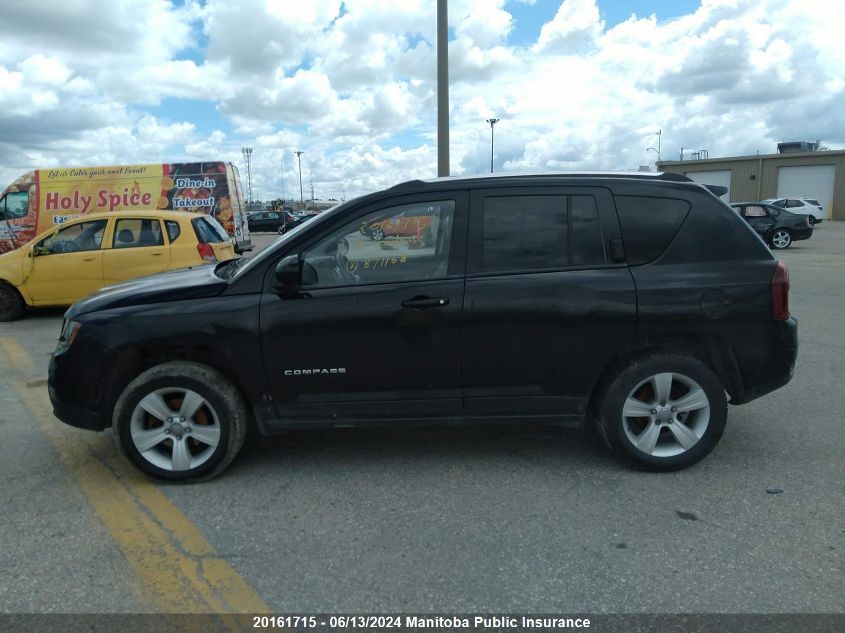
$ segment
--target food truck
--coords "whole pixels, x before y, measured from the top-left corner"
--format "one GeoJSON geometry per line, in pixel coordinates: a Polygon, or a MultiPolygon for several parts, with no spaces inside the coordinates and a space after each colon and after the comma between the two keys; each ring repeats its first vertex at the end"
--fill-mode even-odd
{"type": "Polygon", "coordinates": [[[126,210],[179,210],[209,214],[218,220],[232,238],[236,252],[241,253],[251,249],[241,182],[237,167],[229,162],[213,161],[206,162],[150,164],[92,167],[57,167],[33,170],[21,176],[6,188],[0,201],[0,254],[16,249],[50,228],[91,212],[126,210]]]}

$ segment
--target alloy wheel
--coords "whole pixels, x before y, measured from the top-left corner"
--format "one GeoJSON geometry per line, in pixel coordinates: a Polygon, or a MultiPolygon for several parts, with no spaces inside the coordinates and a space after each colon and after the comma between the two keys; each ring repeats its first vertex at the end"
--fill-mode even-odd
{"type": "Polygon", "coordinates": [[[703,388],[695,381],[684,374],[666,372],[653,375],[642,381],[630,391],[623,405],[622,419],[625,435],[632,445],[642,452],[655,457],[673,457],[689,450],[705,435],[710,419],[710,402],[703,388]]]}
{"type": "Polygon", "coordinates": [[[772,242],[775,247],[781,249],[786,248],[790,245],[791,241],[791,237],[788,231],[782,229],[775,232],[772,237],[772,242]]]}
{"type": "Polygon", "coordinates": [[[155,390],[142,398],[134,408],[130,423],[130,433],[132,441],[139,454],[151,464],[165,470],[174,471],[190,470],[203,464],[211,457],[220,443],[221,429],[219,418],[213,406],[201,395],[189,389],[173,387],[155,390]]]}

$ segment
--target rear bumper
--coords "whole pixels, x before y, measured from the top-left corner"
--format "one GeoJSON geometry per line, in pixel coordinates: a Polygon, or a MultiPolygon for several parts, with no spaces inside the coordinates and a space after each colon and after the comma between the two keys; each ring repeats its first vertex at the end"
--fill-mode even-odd
{"type": "Polygon", "coordinates": [[[743,384],[740,393],[732,394],[731,404],[743,404],[767,394],[785,385],[792,379],[798,350],[797,319],[791,317],[785,321],[774,322],[765,336],[765,341],[753,341],[755,349],[735,350],[743,384]]]}
{"type": "Polygon", "coordinates": [[[235,253],[240,254],[246,252],[252,251],[254,247],[250,239],[239,241],[234,243],[234,247],[235,253]]]}
{"type": "Polygon", "coordinates": [[[813,227],[800,227],[802,228],[791,229],[792,240],[804,240],[812,237],[813,233],[813,227]]]}

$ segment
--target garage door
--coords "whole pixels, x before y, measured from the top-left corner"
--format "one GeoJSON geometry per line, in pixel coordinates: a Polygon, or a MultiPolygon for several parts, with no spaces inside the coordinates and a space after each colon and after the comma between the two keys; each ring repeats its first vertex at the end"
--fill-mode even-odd
{"type": "Polygon", "coordinates": [[[780,167],[778,171],[778,178],[777,197],[808,197],[818,200],[823,208],[823,218],[829,218],[833,200],[835,169],[835,165],[819,165],[815,166],[780,167]]]}
{"type": "Polygon", "coordinates": [[[684,174],[694,181],[700,183],[728,187],[728,192],[720,198],[726,202],[730,201],[730,192],[731,170],[715,170],[713,171],[700,171],[688,172],[684,174]]]}

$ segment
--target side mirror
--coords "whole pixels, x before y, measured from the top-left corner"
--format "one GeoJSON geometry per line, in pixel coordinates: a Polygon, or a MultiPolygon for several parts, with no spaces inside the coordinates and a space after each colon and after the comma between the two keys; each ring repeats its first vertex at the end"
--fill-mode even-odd
{"type": "Polygon", "coordinates": [[[50,254],[50,249],[46,247],[40,246],[36,246],[31,250],[32,256],[41,256],[50,254]]]}
{"type": "Polygon", "coordinates": [[[276,282],[274,289],[279,295],[287,297],[296,296],[300,289],[302,280],[302,265],[298,254],[289,255],[280,260],[275,269],[275,276],[276,282]]]}

